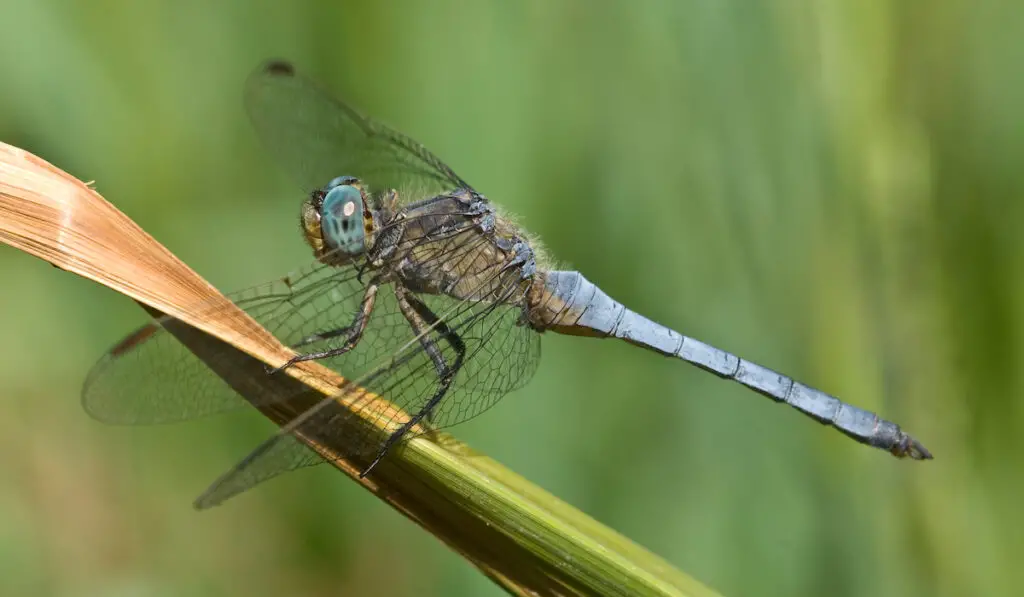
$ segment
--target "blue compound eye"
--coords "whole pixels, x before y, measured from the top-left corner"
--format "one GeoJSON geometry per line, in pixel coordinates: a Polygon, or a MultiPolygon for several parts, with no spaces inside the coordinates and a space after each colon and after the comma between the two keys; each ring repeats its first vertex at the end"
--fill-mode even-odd
{"type": "Polygon", "coordinates": [[[358,182],[358,179],[355,177],[346,175],[342,176],[336,177],[329,182],[324,188],[325,191],[328,191],[336,187],[343,185],[347,185],[358,182]]]}
{"type": "Polygon", "coordinates": [[[350,185],[340,185],[330,189],[324,198],[320,210],[321,219],[320,223],[322,237],[330,249],[334,249],[350,255],[361,253],[365,248],[364,244],[365,236],[363,213],[363,200],[359,189],[350,185]]]}

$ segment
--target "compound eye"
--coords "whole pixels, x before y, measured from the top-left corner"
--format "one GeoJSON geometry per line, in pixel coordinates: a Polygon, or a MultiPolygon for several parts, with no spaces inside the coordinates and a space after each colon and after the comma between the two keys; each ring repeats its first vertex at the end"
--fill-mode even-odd
{"type": "Polygon", "coordinates": [[[355,177],[346,175],[344,176],[340,176],[333,179],[324,187],[324,191],[329,191],[339,186],[346,185],[353,185],[353,183],[357,183],[358,179],[355,177]]]}
{"type": "Polygon", "coordinates": [[[320,211],[322,237],[329,248],[338,250],[350,255],[358,254],[364,250],[365,232],[363,218],[363,200],[359,189],[351,185],[341,184],[330,189],[325,196],[320,211]]]}

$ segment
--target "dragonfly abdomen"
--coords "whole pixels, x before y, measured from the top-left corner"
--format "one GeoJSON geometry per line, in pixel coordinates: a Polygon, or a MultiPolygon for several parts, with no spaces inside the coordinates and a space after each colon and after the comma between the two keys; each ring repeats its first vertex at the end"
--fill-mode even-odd
{"type": "Polygon", "coordinates": [[[832,426],[859,442],[889,451],[895,456],[916,459],[930,459],[931,455],[921,444],[901,430],[899,426],[871,412],[850,405],[833,396],[795,381],[791,378],[679,333],[632,311],[610,297],[578,272],[566,271],[551,271],[543,274],[531,297],[529,319],[534,327],[566,334],[619,338],[670,357],[676,357],[724,378],[733,380],[778,402],[786,403],[823,424],[832,426]]]}

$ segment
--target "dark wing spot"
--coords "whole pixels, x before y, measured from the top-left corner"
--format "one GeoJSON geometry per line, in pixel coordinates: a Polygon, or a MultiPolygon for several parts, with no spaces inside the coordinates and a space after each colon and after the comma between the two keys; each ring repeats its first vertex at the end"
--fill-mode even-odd
{"type": "Polygon", "coordinates": [[[263,68],[264,72],[275,75],[291,77],[295,75],[295,67],[290,63],[283,60],[271,60],[266,62],[263,68]]]}
{"type": "Polygon", "coordinates": [[[112,348],[108,353],[113,357],[117,357],[128,352],[146,341],[162,328],[156,323],[150,323],[140,328],[120,341],[117,345],[112,348]]]}

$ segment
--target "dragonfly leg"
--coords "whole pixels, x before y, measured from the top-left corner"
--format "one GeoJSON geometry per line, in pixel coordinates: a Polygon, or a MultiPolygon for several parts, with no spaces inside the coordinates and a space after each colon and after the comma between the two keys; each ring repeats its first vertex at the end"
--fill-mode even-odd
{"type": "MultiPolygon", "coordinates": [[[[466,351],[464,340],[450,329],[446,322],[440,320],[427,305],[411,294],[408,298],[408,304],[414,312],[412,318],[407,317],[419,337],[425,349],[429,345],[433,347],[428,352],[434,365],[439,379],[448,384],[461,367],[466,351]],[[429,326],[434,326],[456,353],[456,360],[452,367],[448,366],[436,345],[434,339],[422,333],[429,326]]],[[[432,423],[433,409],[445,393],[441,392],[437,399],[428,403],[424,408],[426,420],[432,423]]],[[[446,384],[444,391],[448,389],[446,384]]]]}
{"type": "Polygon", "coordinates": [[[383,262],[395,254],[405,233],[406,227],[406,214],[398,211],[388,223],[385,229],[379,233],[379,237],[374,239],[374,244],[367,256],[366,263],[371,265],[383,262]]]}
{"type": "Polygon", "coordinates": [[[355,329],[351,325],[321,332],[310,335],[303,338],[291,346],[291,348],[295,348],[316,342],[349,334],[355,329]]]}
{"type": "Polygon", "coordinates": [[[366,289],[360,307],[349,326],[315,334],[302,339],[296,346],[300,346],[324,339],[347,335],[346,340],[341,346],[325,350],[295,355],[280,367],[269,370],[269,374],[276,374],[299,362],[328,358],[345,354],[357,346],[365,330],[373,310],[379,286],[378,282],[371,282],[366,289]]]}
{"type": "Polygon", "coordinates": [[[373,461],[359,476],[364,477],[373,469],[393,446],[404,437],[407,432],[425,418],[429,419],[434,409],[446,395],[455,376],[461,368],[466,352],[465,342],[425,304],[412,294],[396,285],[395,291],[400,309],[412,328],[422,347],[432,361],[439,380],[437,390],[418,412],[388,437],[373,461]],[[435,329],[455,351],[455,361],[449,366],[436,342],[430,335],[431,328],[435,329]]]}

